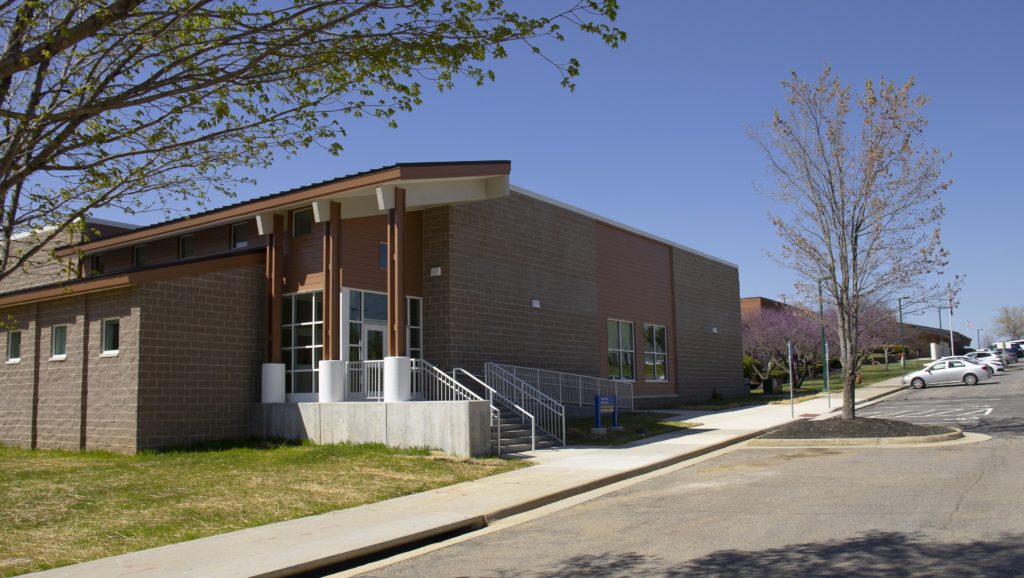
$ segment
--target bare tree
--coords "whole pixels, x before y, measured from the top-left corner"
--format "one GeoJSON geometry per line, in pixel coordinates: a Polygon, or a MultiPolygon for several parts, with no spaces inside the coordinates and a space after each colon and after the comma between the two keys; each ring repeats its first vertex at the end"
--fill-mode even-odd
{"type": "Polygon", "coordinates": [[[995,325],[994,330],[1001,335],[1008,336],[1010,340],[1019,339],[1024,335],[1024,307],[1020,306],[1005,306],[999,308],[996,316],[993,321],[995,325]]]}
{"type": "Polygon", "coordinates": [[[925,287],[927,275],[944,267],[947,255],[940,245],[939,221],[945,212],[939,196],[950,185],[939,176],[946,157],[919,143],[927,122],[921,112],[928,99],[913,93],[913,79],[901,85],[882,79],[876,84],[868,81],[856,99],[827,65],[815,83],[810,83],[794,74],[783,83],[789,106],[762,129],[749,131],[766,155],[777,184],[768,192],[779,203],[771,218],[784,245],[777,259],[799,275],[798,287],[808,302],[816,301],[817,281],[822,280],[827,300],[836,312],[832,322],[838,338],[844,388],[843,418],[854,419],[854,380],[860,364],[861,311],[877,303],[891,303],[905,293],[934,299],[935,287],[925,287]]]}
{"type": "Polygon", "coordinates": [[[562,0],[534,8],[535,16],[505,8],[503,0],[442,2],[429,0],[26,0],[0,3],[0,279],[26,264],[95,208],[112,207],[131,213],[178,199],[201,205],[210,191],[232,196],[237,167],[268,167],[276,151],[290,154],[316,144],[338,154],[345,129],[340,120],[346,117],[377,117],[393,125],[397,113],[420,105],[424,85],[447,91],[460,78],[480,85],[496,78],[487,62],[509,56],[509,46],[517,42],[555,67],[563,86],[572,89],[581,65],[575,58],[554,60],[546,54],[550,42],[565,41],[564,29],[595,36],[614,48],[626,35],[609,24],[617,18],[617,0],[562,0]]]}

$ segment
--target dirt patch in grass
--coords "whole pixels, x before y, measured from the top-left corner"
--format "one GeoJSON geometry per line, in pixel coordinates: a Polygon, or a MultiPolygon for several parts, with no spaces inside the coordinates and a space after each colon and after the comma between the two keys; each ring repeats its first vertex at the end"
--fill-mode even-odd
{"type": "Polygon", "coordinates": [[[814,439],[837,438],[871,438],[937,435],[950,432],[951,428],[914,424],[900,421],[875,418],[856,418],[849,420],[837,418],[822,420],[804,420],[792,422],[768,433],[762,437],[770,439],[814,439]]]}
{"type": "Polygon", "coordinates": [[[280,521],[342,509],[502,473],[528,465],[518,460],[452,458],[425,450],[402,450],[376,445],[293,445],[258,442],[131,456],[96,452],[33,451],[0,447],[0,576],[10,576],[280,521]]]}

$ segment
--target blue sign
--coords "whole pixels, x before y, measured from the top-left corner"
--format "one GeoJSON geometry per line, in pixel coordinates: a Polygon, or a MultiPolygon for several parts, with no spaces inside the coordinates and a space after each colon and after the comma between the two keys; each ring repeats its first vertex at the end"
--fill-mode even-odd
{"type": "Polygon", "coordinates": [[[612,427],[618,427],[618,419],[617,398],[613,395],[601,396],[603,395],[595,395],[594,401],[595,411],[595,428],[602,428],[601,417],[602,413],[610,413],[612,418],[612,427]]]}

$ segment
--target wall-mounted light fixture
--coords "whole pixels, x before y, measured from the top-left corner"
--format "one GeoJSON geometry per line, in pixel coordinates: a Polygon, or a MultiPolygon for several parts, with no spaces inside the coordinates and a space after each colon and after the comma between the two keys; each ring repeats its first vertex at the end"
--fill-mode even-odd
{"type": "Polygon", "coordinates": [[[440,277],[442,274],[442,268],[440,267],[432,267],[429,273],[431,278],[432,277],[440,277]]]}
{"type": "Polygon", "coordinates": [[[711,329],[711,333],[714,334],[718,334],[718,330],[716,326],[715,328],[714,325],[711,329]]]}
{"type": "Polygon", "coordinates": [[[532,299],[531,303],[531,307],[534,308],[540,308],[541,304],[539,299],[532,299]]]}

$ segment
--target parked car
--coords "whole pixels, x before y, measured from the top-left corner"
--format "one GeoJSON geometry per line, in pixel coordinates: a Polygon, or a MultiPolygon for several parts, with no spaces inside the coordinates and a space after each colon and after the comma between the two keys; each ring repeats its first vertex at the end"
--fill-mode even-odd
{"type": "Polygon", "coordinates": [[[946,356],[935,361],[946,361],[955,360],[964,361],[970,364],[979,366],[991,377],[995,375],[996,371],[992,365],[966,356],[946,356]]]}
{"type": "Polygon", "coordinates": [[[944,383],[963,383],[967,385],[975,385],[983,378],[987,378],[988,374],[982,367],[962,360],[951,359],[946,361],[935,361],[920,370],[905,375],[902,380],[903,385],[909,385],[916,390],[932,385],[944,383]]]}
{"type": "Polygon", "coordinates": [[[1017,363],[1019,359],[1019,357],[1016,353],[1011,350],[1007,349],[1001,349],[996,351],[1002,358],[1007,365],[1017,363]]]}
{"type": "Polygon", "coordinates": [[[986,363],[990,363],[999,367],[994,367],[997,372],[1000,371],[1005,370],[1005,363],[1000,355],[994,351],[982,350],[983,351],[978,351],[967,354],[966,356],[972,358],[977,359],[986,363]]]}

